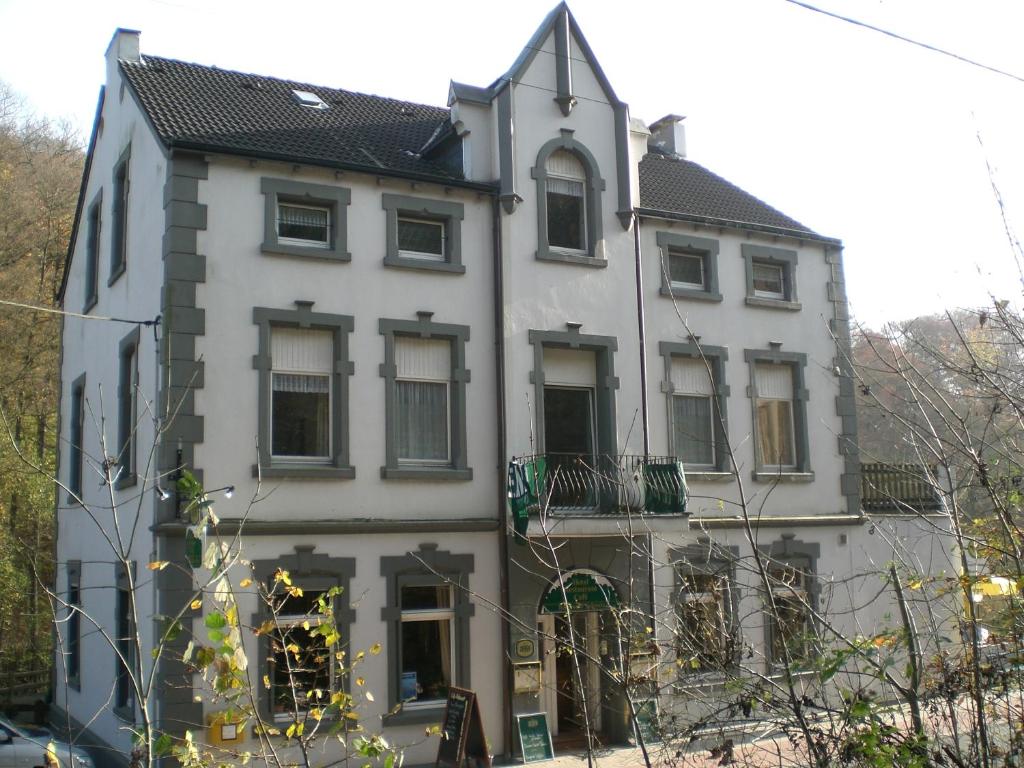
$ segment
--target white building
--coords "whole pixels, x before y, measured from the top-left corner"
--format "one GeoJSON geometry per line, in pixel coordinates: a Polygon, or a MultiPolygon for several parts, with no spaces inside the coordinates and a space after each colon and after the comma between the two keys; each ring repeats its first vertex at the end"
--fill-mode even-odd
{"type": "MultiPolygon", "coordinates": [[[[551,691],[573,685],[544,636],[567,632],[553,571],[538,562],[548,531],[561,543],[559,567],[583,591],[598,586],[653,609],[668,646],[680,590],[715,604],[724,631],[691,666],[706,676],[743,646],[757,650],[769,668],[780,653],[776,627],[733,625],[762,599],[750,576],[731,571],[730,558],[750,549],[740,526],[737,477],[760,517],[757,544],[804,579],[811,602],[816,581],[851,572],[872,546],[860,510],[853,386],[843,357],[849,331],[839,240],[821,236],[686,158],[682,118],[670,115],[646,127],[619,99],[565,4],[553,9],[510,70],[485,88],[452,83],[448,108],[431,107],[141,54],[139,32],[117,30],[111,43],[61,300],[66,310],[151,324],[64,320],[60,478],[59,525],[60,590],[115,638],[127,623],[125,582],[106,537],[120,542],[133,562],[145,675],[160,625],[148,617],[176,615],[194,600],[181,518],[171,479],[184,466],[212,488],[234,486],[234,497],[217,503],[222,533],[241,531],[241,547],[259,581],[283,567],[311,591],[339,585],[338,620],[351,649],[384,646],[361,667],[381,713],[393,742],[414,742],[440,718],[449,684],[477,690],[491,749],[508,754],[513,713],[546,711],[552,731],[571,734],[585,704],[605,742],[622,742],[629,735],[624,701],[596,671],[586,672],[586,691],[559,699],[551,691]],[[510,462],[514,479],[546,478],[552,512],[543,524],[535,510],[517,534],[507,497],[510,462]],[[541,692],[514,692],[513,666],[541,660],[541,692]],[[99,482],[105,455],[121,468],[112,489],[99,482]],[[685,464],[690,506],[679,508],[677,461],[685,464]],[[153,573],[145,565],[156,559],[174,565],[153,573]],[[263,494],[250,509],[259,469],[263,494]]],[[[109,642],[85,618],[63,623],[57,707],[94,740],[126,755],[138,707],[109,642]]],[[[161,656],[151,701],[161,729],[200,728],[219,708],[175,657],[190,640],[186,631],[161,656]]],[[[284,700],[267,647],[248,646],[264,716],[274,720],[284,700]]],[[[572,622],[594,655],[608,657],[606,612],[581,602],[572,622]]],[[[436,740],[411,750],[412,763],[432,762],[436,740]]],[[[241,606],[258,620],[262,607],[250,593],[241,606]]],[[[188,612],[202,641],[201,612],[188,612]]]]}

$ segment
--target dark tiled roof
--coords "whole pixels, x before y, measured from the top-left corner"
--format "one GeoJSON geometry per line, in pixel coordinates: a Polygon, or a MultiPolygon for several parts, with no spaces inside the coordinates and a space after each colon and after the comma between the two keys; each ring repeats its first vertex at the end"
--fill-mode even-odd
{"type": "Polygon", "coordinates": [[[450,179],[458,177],[441,163],[415,157],[417,153],[449,118],[449,110],[354,92],[218,69],[159,57],[145,56],[143,62],[121,61],[122,71],[137,94],[161,139],[168,145],[329,165],[351,166],[450,179]],[[292,89],[315,92],[330,108],[322,110],[301,106],[294,101],[292,89]]]}
{"type": "Polygon", "coordinates": [[[640,208],[675,213],[683,215],[799,232],[816,235],[812,230],[698,164],[688,160],[675,159],[652,153],[644,157],[639,166],[640,208]]]}

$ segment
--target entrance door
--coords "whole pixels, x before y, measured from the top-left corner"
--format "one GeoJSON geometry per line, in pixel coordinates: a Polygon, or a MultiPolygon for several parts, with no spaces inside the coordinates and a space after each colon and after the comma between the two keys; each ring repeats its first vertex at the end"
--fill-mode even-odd
{"type": "Polygon", "coordinates": [[[598,663],[600,659],[599,632],[599,611],[577,611],[568,616],[564,614],[544,614],[538,617],[538,626],[542,634],[544,702],[552,734],[570,740],[575,736],[585,739],[585,728],[588,721],[593,732],[601,731],[601,678],[598,663]]]}

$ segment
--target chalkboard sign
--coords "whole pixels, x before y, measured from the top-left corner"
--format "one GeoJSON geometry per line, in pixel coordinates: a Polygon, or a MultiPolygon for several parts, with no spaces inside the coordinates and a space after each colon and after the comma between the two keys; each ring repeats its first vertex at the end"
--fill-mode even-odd
{"type": "Polygon", "coordinates": [[[472,759],[476,768],[490,768],[491,764],[478,703],[474,691],[465,689],[450,687],[441,729],[441,738],[435,765],[439,768],[460,768],[467,757],[472,759]]]}
{"type": "Polygon", "coordinates": [[[546,713],[516,715],[517,726],[523,762],[526,763],[552,759],[554,755],[551,737],[546,718],[546,713]]]}
{"type": "Polygon", "coordinates": [[[650,744],[661,741],[658,705],[657,699],[652,698],[638,701],[635,705],[636,715],[634,721],[634,727],[643,737],[644,744],[650,744]]]}

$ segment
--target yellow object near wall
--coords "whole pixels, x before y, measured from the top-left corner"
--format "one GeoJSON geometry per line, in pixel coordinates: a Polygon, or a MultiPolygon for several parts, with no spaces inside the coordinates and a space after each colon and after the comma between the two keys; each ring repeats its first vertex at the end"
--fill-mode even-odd
{"type": "Polygon", "coordinates": [[[224,711],[210,714],[206,716],[207,730],[206,743],[212,746],[227,746],[241,743],[245,738],[245,730],[244,726],[247,719],[242,713],[224,711]]]}

